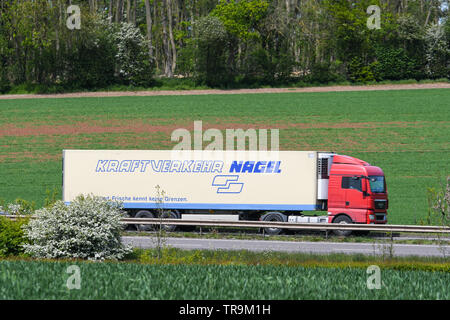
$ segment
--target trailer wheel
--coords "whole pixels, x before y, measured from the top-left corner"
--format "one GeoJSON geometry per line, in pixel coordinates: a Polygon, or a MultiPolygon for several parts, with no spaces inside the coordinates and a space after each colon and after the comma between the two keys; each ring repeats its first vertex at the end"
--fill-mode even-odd
{"type": "MultiPolygon", "coordinates": [[[[269,221],[286,222],[285,215],[284,215],[278,212],[269,212],[264,215],[261,218],[262,221],[269,221]]],[[[269,235],[276,235],[280,234],[283,230],[284,229],[278,228],[264,228],[264,232],[268,234],[269,235]]]]}
{"type": "MultiPolygon", "coordinates": [[[[179,219],[179,215],[176,213],[172,211],[168,210],[166,212],[166,210],[162,212],[159,217],[162,219],[179,219]]],[[[161,222],[161,227],[164,231],[169,232],[174,232],[177,227],[176,225],[172,225],[162,224],[161,222]]]]}
{"type": "MultiPolygon", "coordinates": [[[[353,223],[351,219],[348,216],[344,215],[338,215],[333,221],[333,223],[345,224],[349,224],[353,223]]],[[[338,236],[348,236],[353,232],[350,230],[333,230],[333,233],[338,236]]]]}
{"type": "MultiPolygon", "coordinates": [[[[141,210],[136,213],[135,218],[154,218],[154,216],[152,212],[145,210],[141,210]]],[[[138,231],[151,231],[154,229],[153,225],[145,224],[137,224],[136,227],[138,231]]]]}

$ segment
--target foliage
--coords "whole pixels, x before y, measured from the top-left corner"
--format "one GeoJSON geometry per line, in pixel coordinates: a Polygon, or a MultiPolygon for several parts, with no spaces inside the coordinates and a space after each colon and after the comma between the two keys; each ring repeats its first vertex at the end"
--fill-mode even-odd
{"type": "Polygon", "coordinates": [[[218,4],[211,13],[212,16],[216,16],[222,21],[225,28],[229,34],[245,41],[259,37],[259,34],[256,30],[257,24],[264,16],[270,3],[265,0],[244,0],[238,1],[234,0],[228,1],[224,0],[220,0],[218,4]]]}
{"type": "Polygon", "coordinates": [[[418,63],[412,57],[408,56],[406,50],[402,48],[397,48],[381,47],[376,49],[377,61],[373,69],[375,76],[377,80],[394,80],[407,79],[420,78],[420,74],[417,69],[418,69],[418,63]]]}
{"type": "Polygon", "coordinates": [[[195,65],[196,76],[198,83],[204,83],[209,86],[219,86],[227,81],[227,74],[224,43],[227,41],[228,36],[225,28],[221,20],[216,17],[208,16],[198,20],[195,24],[196,36],[195,40],[196,44],[195,65]]]}
{"type": "Polygon", "coordinates": [[[99,15],[89,15],[85,14],[83,18],[82,28],[80,30],[68,31],[61,29],[67,34],[68,40],[61,43],[60,55],[57,61],[57,66],[62,70],[58,72],[63,85],[69,88],[102,88],[118,81],[115,75],[116,61],[115,57],[118,51],[114,36],[117,31],[117,27],[109,24],[101,19],[99,15]]]}
{"type": "Polygon", "coordinates": [[[450,226],[450,176],[448,176],[446,180],[446,184],[441,183],[440,187],[431,187],[427,189],[428,207],[428,213],[427,217],[424,222],[428,224],[444,226],[450,226]]]}
{"type": "Polygon", "coordinates": [[[426,72],[429,77],[432,78],[450,77],[450,38],[449,23],[443,26],[435,24],[430,26],[426,31],[425,39],[426,45],[426,72]]]}
{"type": "Polygon", "coordinates": [[[176,248],[170,248],[166,247],[161,259],[158,255],[157,249],[146,249],[134,248],[132,253],[126,257],[126,262],[135,262],[147,264],[220,265],[261,265],[285,267],[288,266],[292,267],[299,266],[310,268],[338,268],[343,269],[348,267],[366,269],[368,266],[376,264],[382,269],[386,269],[420,271],[438,271],[450,273],[449,259],[444,257],[410,257],[412,256],[397,257],[393,256],[388,259],[380,255],[348,254],[341,254],[337,253],[331,254],[293,253],[274,251],[268,251],[260,252],[244,250],[188,250],[176,248]]]}
{"type": "Polygon", "coordinates": [[[129,23],[123,23],[118,31],[115,35],[115,39],[118,48],[116,56],[117,62],[118,63],[117,67],[119,71],[119,76],[126,83],[133,85],[149,85],[152,74],[152,67],[150,64],[150,58],[147,49],[147,44],[143,36],[140,32],[140,30],[129,23]]]}
{"type": "Polygon", "coordinates": [[[23,253],[23,245],[27,243],[27,240],[22,227],[28,223],[28,219],[18,219],[15,221],[0,215],[0,257],[15,256],[19,255],[23,253]]]}
{"type": "Polygon", "coordinates": [[[299,0],[279,1],[257,0],[161,0],[147,1],[97,0],[80,2],[81,18],[81,29],[70,30],[66,27],[67,13],[67,1],[61,0],[48,1],[44,0],[29,1],[5,0],[0,7],[0,93],[15,92],[17,86],[23,85],[38,93],[52,93],[77,90],[107,88],[115,85],[154,86],[153,76],[176,77],[180,75],[194,77],[197,83],[218,87],[273,85],[287,85],[294,82],[297,74],[313,76],[301,78],[302,83],[324,83],[335,80],[360,81],[407,79],[437,79],[449,76],[449,26],[448,11],[436,1],[411,1],[406,5],[396,5],[392,2],[381,0],[299,0]],[[373,30],[367,27],[368,14],[367,9],[372,4],[381,8],[380,23],[382,28],[373,30]],[[332,68],[339,63],[339,70],[325,71],[326,65],[332,68]],[[219,19],[222,24],[213,21],[212,17],[219,19]],[[199,27],[202,35],[196,34],[199,27]],[[219,38],[213,37],[219,31],[219,38]]]}
{"type": "Polygon", "coordinates": [[[1,200],[0,201],[0,212],[2,212],[9,215],[29,215],[33,214],[36,206],[34,201],[30,201],[23,199],[18,198],[12,203],[5,204],[5,201],[1,200]]]}
{"type": "Polygon", "coordinates": [[[311,69],[311,73],[308,80],[313,83],[326,83],[342,81],[345,79],[344,71],[342,69],[342,62],[339,60],[333,63],[317,63],[313,64],[311,69]]]}
{"type": "Polygon", "coordinates": [[[355,82],[365,82],[374,81],[375,77],[371,67],[364,64],[360,57],[354,57],[350,62],[348,67],[349,79],[355,82]]]}
{"type": "Polygon", "coordinates": [[[35,212],[36,219],[31,220],[29,224],[25,226],[26,234],[32,243],[25,245],[25,252],[40,258],[76,258],[94,260],[114,260],[123,258],[131,249],[122,245],[120,233],[123,228],[120,219],[125,216],[118,203],[108,201],[96,196],[78,196],[73,202],[68,205],[61,201],[56,202],[52,207],[40,209],[35,212]]]}
{"type": "Polygon", "coordinates": [[[450,299],[448,284],[450,280],[450,272],[436,272],[382,269],[381,277],[383,284],[381,290],[368,290],[367,283],[368,275],[364,269],[351,267],[343,268],[259,266],[231,265],[146,265],[131,263],[42,262],[33,261],[0,261],[0,299],[144,299],[185,300],[198,299],[249,300],[257,297],[262,300],[287,299],[414,299],[450,299]],[[72,264],[79,266],[82,273],[81,290],[67,290],[66,283],[68,278],[67,269],[72,264]]]}

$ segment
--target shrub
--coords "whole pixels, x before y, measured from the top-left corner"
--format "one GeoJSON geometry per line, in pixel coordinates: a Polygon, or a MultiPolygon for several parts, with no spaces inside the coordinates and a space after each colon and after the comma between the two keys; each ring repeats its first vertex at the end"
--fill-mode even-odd
{"type": "Polygon", "coordinates": [[[405,49],[401,48],[395,48],[381,47],[376,49],[377,62],[374,68],[377,80],[396,80],[417,78],[421,78],[420,63],[413,58],[409,56],[405,49]]]}
{"type": "Polygon", "coordinates": [[[19,198],[14,201],[14,203],[5,204],[3,203],[5,202],[0,200],[0,212],[3,212],[9,215],[32,215],[35,209],[35,201],[32,202],[22,199],[19,198]]]}
{"type": "Polygon", "coordinates": [[[120,220],[125,214],[118,203],[105,200],[100,197],[92,196],[79,196],[70,205],[65,205],[63,201],[58,201],[50,207],[41,209],[35,212],[36,219],[34,219],[25,227],[26,233],[32,244],[25,244],[25,252],[39,258],[77,258],[93,260],[114,260],[121,259],[130,252],[131,248],[122,245],[120,233],[123,227],[120,220]]]}
{"type": "Polygon", "coordinates": [[[219,18],[211,16],[207,16],[201,18],[195,22],[194,26],[195,32],[195,36],[194,41],[196,46],[195,49],[195,60],[194,64],[195,76],[197,83],[201,84],[205,84],[211,87],[216,87],[225,84],[230,80],[227,70],[226,62],[225,45],[228,40],[228,35],[222,22],[219,18]]]}
{"type": "Polygon", "coordinates": [[[11,220],[8,218],[0,216],[0,257],[3,257],[13,255],[17,255],[23,253],[23,246],[27,241],[22,226],[28,222],[28,219],[20,219],[16,221],[11,220]]]}
{"type": "Polygon", "coordinates": [[[427,189],[428,207],[428,214],[426,219],[421,223],[428,224],[446,226],[450,226],[450,176],[447,175],[446,184],[440,182],[440,188],[431,187],[427,189]]]}
{"type": "Polygon", "coordinates": [[[134,25],[129,23],[122,23],[120,29],[115,35],[115,40],[117,43],[118,50],[116,57],[118,64],[120,78],[126,83],[136,86],[142,85],[146,86],[151,83],[152,75],[152,66],[150,63],[150,58],[147,49],[147,43],[139,28],[134,27],[134,25]]]}
{"type": "Polygon", "coordinates": [[[344,72],[342,69],[342,62],[338,60],[338,61],[330,63],[329,62],[321,63],[316,63],[312,65],[311,70],[311,74],[309,77],[309,82],[316,83],[326,83],[344,81],[345,77],[343,76],[344,72]]]}
{"type": "Polygon", "coordinates": [[[354,57],[351,61],[348,66],[349,79],[354,82],[365,82],[374,81],[375,79],[372,69],[372,65],[366,65],[360,57],[354,57]]]}

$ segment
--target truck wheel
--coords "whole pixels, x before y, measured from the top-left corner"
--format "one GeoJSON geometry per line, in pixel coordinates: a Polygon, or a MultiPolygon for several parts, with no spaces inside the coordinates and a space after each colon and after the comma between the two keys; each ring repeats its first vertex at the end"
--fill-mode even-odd
{"type": "MultiPolygon", "coordinates": [[[[261,219],[263,221],[270,221],[285,222],[286,220],[284,215],[278,212],[269,212],[262,216],[261,219]]],[[[280,234],[283,230],[284,229],[278,228],[264,228],[264,232],[269,235],[276,235],[280,234]]]]}
{"type": "MultiPolygon", "coordinates": [[[[160,216],[161,219],[179,219],[179,216],[174,212],[169,210],[167,211],[163,211],[160,216]]],[[[164,231],[168,232],[172,232],[176,230],[177,226],[175,225],[173,225],[161,224],[161,227],[164,231]]]]}
{"type": "MultiPolygon", "coordinates": [[[[345,215],[341,215],[339,216],[333,220],[333,223],[345,224],[349,224],[353,223],[351,219],[347,216],[345,215]]],[[[353,232],[350,230],[333,230],[334,234],[335,234],[338,236],[348,236],[353,232]]]]}
{"type": "MultiPolygon", "coordinates": [[[[154,214],[149,211],[145,210],[141,210],[136,213],[135,218],[154,218],[154,214]]],[[[152,231],[154,228],[154,226],[149,224],[137,224],[136,227],[138,231],[152,231]]]]}

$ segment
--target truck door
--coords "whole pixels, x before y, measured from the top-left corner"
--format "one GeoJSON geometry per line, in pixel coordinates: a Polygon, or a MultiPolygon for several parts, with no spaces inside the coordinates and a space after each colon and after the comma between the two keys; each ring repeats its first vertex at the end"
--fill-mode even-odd
{"type": "Polygon", "coordinates": [[[342,183],[341,187],[345,194],[344,208],[353,209],[367,209],[366,198],[364,197],[363,190],[364,184],[367,182],[360,176],[342,176],[342,183]]]}
{"type": "Polygon", "coordinates": [[[342,176],[338,175],[330,175],[328,190],[328,207],[331,208],[345,208],[345,202],[346,198],[345,194],[346,190],[342,190],[341,183],[342,185],[342,176]]]}

